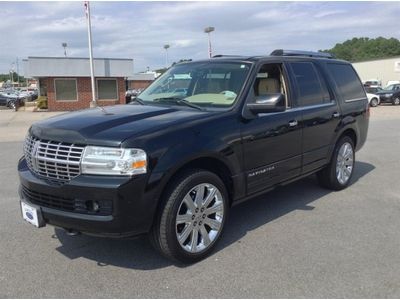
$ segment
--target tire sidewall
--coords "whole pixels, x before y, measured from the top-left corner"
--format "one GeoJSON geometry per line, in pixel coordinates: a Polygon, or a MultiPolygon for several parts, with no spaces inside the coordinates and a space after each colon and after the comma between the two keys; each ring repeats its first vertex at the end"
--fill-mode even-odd
{"type": "Polygon", "coordinates": [[[354,144],[353,140],[349,137],[345,136],[340,139],[335,148],[334,155],[332,159],[331,166],[331,177],[334,181],[334,185],[335,185],[337,190],[340,190],[346,188],[350,183],[352,179],[354,173],[355,161],[355,153],[354,144]],[[348,180],[345,184],[340,183],[337,178],[336,173],[337,158],[338,158],[339,151],[342,145],[346,142],[350,144],[352,148],[353,156],[353,166],[351,174],[348,180]]]}
{"type": "Polygon", "coordinates": [[[12,100],[8,102],[8,107],[11,109],[15,110],[17,105],[16,102],[17,101],[12,100]]]}
{"type": "Polygon", "coordinates": [[[187,263],[195,262],[209,255],[217,243],[220,239],[228,216],[229,206],[228,204],[229,200],[225,185],[219,177],[213,173],[206,171],[198,171],[185,178],[184,177],[177,181],[167,201],[172,203],[168,211],[164,211],[163,216],[161,222],[165,221],[166,227],[166,236],[168,247],[173,254],[174,258],[176,258],[180,261],[187,263]],[[183,199],[186,194],[197,185],[203,183],[210,183],[217,187],[223,197],[224,215],[221,226],[221,230],[219,231],[218,235],[210,246],[202,251],[197,253],[190,253],[184,250],[179,243],[176,236],[176,215],[183,199]]]}

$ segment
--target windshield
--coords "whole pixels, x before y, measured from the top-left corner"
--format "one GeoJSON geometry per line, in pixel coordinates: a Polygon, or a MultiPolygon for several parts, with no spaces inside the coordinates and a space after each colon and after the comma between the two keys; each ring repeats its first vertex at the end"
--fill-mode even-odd
{"type": "Polygon", "coordinates": [[[185,105],[194,108],[197,106],[203,109],[228,109],[234,104],[249,72],[251,64],[247,63],[240,63],[230,62],[228,63],[211,61],[209,62],[189,63],[175,66],[169,69],[144,91],[138,96],[145,104],[154,103],[161,103],[164,105],[185,105]]]}
{"type": "Polygon", "coordinates": [[[398,87],[397,89],[398,85],[393,84],[391,85],[387,85],[389,86],[385,87],[385,90],[393,90],[398,89],[398,87]]]}
{"type": "Polygon", "coordinates": [[[394,89],[394,85],[390,85],[386,87],[385,90],[393,90],[394,89]]]}
{"type": "Polygon", "coordinates": [[[369,87],[366,87],[365,89],[367,93],[374,93],[378,92],[382,90],[382,88],[377,87],[373,88],[369,87]]]}

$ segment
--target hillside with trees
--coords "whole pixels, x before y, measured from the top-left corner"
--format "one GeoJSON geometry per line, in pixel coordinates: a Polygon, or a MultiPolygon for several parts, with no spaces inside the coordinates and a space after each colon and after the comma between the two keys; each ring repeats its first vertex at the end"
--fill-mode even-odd
{"type": "Polygon", "coordinates": [[[337,58],[346,60],[352,62],[363,61],[367,60],[376,59],[387,58],[395,56],[400,56],[400,41],[395,38],[386,38],[380,37],[372,39],[365,37],[359,38],[354,38],[341,43],[336,44],[332,49],[320,50],[322,52],[328,52],[334,54],[337,58]]]}

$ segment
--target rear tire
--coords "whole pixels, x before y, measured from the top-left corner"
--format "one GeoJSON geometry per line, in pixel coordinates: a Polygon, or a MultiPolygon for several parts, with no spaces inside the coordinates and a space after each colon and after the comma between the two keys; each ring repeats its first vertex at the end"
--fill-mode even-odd
{"type": "Polygon", "coordinates": [[[347,187],[349,184],[353,175],[355,158],[354,143],[352,139],[348,136],[343,136],[337,143],[335,147],[331,161],[325,168],[317,173],[317,177],[320,185],[326,188],[334,190],[341,190],[347,187]]]}
{"type": "Polygon", "coordinates": [[[163,195],[163,202],[150,234],[150,240],[155,248],[168,258],[183,263],[194,263],[204,258],[210,254],[221,236],[228,213],[229,205],[228,195],[223,181],[215,174],[208,171],[196,169],[198,170],[187,170],[170,183],[165,195],[163,195]]]}
{"type": "Polygon", "coordinates": [[[396,97],[396,98],[392,100],[392,104],[395,105],[400,105],[400,98],[398,97],[396,97]]]}

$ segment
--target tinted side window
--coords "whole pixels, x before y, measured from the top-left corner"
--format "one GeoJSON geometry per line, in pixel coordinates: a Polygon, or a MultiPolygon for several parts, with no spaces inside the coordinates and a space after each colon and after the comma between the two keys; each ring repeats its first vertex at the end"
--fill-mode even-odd
{"type": "Polygon", "coordinates": [[[342,64],[328,63],[327,65],[328,69],[337,85],[340,94],[344,100],[351,100],[358,99],[366,97],[365,92],[363,86],[354,70],[350,65],[346,64],[342,64]]]}
{"type": "Polygon", "coordinates": [[[325,103],[330,101],[330,96],[325,84],[321,82],[317,72],[315,68],[312,63],[308,62],[296,62],[291,64],[292,69],[295,76],[298,88],[300,106],[304,106],[313,105],[325,103]]]}

